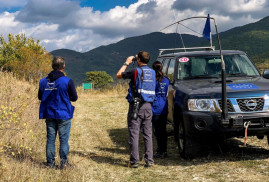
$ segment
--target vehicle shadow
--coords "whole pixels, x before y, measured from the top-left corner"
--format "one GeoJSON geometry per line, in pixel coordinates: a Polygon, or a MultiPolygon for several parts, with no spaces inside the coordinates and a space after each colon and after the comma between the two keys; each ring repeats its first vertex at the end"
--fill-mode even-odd
{"type": "MultiPolygon", "coordinates": [[[[238,138],[233,138],[220,142],[212,142],[205,144],[201,153],[197,158],[187,160],[180,157],[177,146],[172,135],[173,132],[169,130],[168,141],[168,157],[163,159],[154,159],[156,164],[161,165],[170,166],[176,165],[174,166],[180,165],[185,166],[196,165],[200,165],[206,163],[214,162],[219,161],[219,162],[226,161],[234,161],[257,160],[261,160],[269,158],[269,150],[264,147],[252,145],[251,143],[244,147],[242,142],[238,138]]],[[[124,154],[129,155],[128,134],[128,128],[121,128],[119,129],[113,129],[108,131],[110,137],[116,146],[116,148],[99,148],[102,150],[113,153],[124,154]]],[[[140,156],[142,156],[144,151],[143,144],[143,140],[140,134],[139,147],[140,145],[140,156]]],[[[157,147],[155,138],[153,135],[154,152],[157,147]]]]}

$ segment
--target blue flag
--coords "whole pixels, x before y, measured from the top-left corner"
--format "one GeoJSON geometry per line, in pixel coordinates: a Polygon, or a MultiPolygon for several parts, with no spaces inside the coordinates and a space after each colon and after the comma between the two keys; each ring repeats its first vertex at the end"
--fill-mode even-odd
{"type": "Polygon", "coordinates": [[[208,15],[205,26],[203,31],[203,35],[206,39],[211,40],[211,31],[210,22],[210,18],[209,13],[208,15]]]}

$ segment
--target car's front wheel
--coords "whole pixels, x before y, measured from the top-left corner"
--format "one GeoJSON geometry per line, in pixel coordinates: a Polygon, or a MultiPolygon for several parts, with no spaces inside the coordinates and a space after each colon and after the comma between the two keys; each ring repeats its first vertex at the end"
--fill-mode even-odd
{"type": "Polygon", "coordinates": [[[179,117],[183,115],[178,114],[174,119],[174,124],[175,140],[178,146],[180,156],[185,159],[191,159],[195,157],[199,154],[200,148],[200,144],[196,141],[191,138],[187,135],[186,126],[185,128],[183,117],[179,117]]]}
{"type": "Polygon", "coordinates": [[[190,159],[194,158],[199,154],[200,144],[194,140],[187,136],[185,127],[184,126],[184,122],[180,122],[179,125],[178,146],[180,155],[185,159],[190,159]]]}
{"type": "Polygon", "coordinates": [[[186,156],[185,148],[187,147],[185,147],[186,143],[185,145],[186,141],[185,132],[183,126],[183,122],[181,122],[179,123],[178,136],[178,146],[180,155],[185,158],[186,156]]]}

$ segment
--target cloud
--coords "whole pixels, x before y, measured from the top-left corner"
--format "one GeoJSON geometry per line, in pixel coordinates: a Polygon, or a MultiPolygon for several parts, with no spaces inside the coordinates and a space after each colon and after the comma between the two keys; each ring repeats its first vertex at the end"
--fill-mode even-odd
{"type": "Polygon", "coordinates": [[[144,3],[138,6],[136,11],[139,13],[153,13],[155,10],[155,8],[157,5],[156,1],[150,1],[146,3],[144,3]]]}
{"type": "Polygon", "coordinates": [[[225,0],[225,2],[220,0],[199,0],[201,1],[191,0],[186,1],[180,0],[176,0],[173,5],[172,8],[181,11],[189,10],[197,12],[202,11],[209,12],[207,13],[225,16],[227,16],[240,19],[243,16],[250,16],[253,18],[260,18],[264,16],[268,15],[268,0],[225,0]]]}
{"type": "Polygon", "coordinates": [[[73,18],[80,18],[82,17],[77,17],[76,13],[80,11],[80,7],[78,2],[76,1],[56,0],[58,1],[52,0],[29,0],[25,7],[24,6],[16,16],[15,20],[18,21],[25,23],[40,23],[42,22],[55,23],[60,25],[59,29],[63,31],[65,27],[75,27],[76,23],[75,25],[76,20],[73,18]]]}
{"type": "MultiPolygon", "coordinates": [[[[23,32],[27,35],[40,40],[42,44],[50,51],[55,49],[66,48],[84,52],[99,46],[114,43],[126,37],[135,36],[158,31],[164,27],[178,20],[194,16],[206,16],[208,13],[217,20],[218,26],[220,32],[238,26],[254,22],[268,15],[268,0],[226,0],[224,4],[222,0],[199,0],[201,1],[191,0],[186,1],[180,0],[141,0],[127,7],[116,6],[115,8],[102,12],[98,11],[94,11],[92,7],[80,7],[78,0],[22,0],[26,5],[16,12],[11,14],[7,12],[0,14],[0,21],[1,31],[0,33],[6,35],[10,32],[14,34],[23,32]]],[[[205,23],[189,21],[191,22],[184,22],[185,25],[201,33],[205,23]]],[[[190,33],[185,27],[180,27],[181,33],[190,33]]],[[[165,32],[175,32],[176,28],[174,27],[165,32]]],[[[0,5],[4,2],[0,0],[0,5]]]]}
{"type": "Polygon", "coordinates": [[[5,12],[1,14],[0,15],[0,25],[1,29],[0,34],[4,36],[8,35],[9,33],[16,34],[17,34],[26,27],[23,23],[18,22],[14,20],[15,18],[16,13],[13,13],[5,12]]]}
{"type": "Polygon", "coordinates": [[[150,22],[149,17],[153,17],[150,14],[154,13],[154,7],[156,7],[156,1],[149,1],[141,0],[141,2],[136,3],[132,5],[127,8],[118,6],[110,10],[105,12],[95,11],[90,7],[79,7],[78,1],[72,1],[60,0],[56,1],[52,0],[29,0],[26,6],[22,8],[16,16],[15,20],[20,22],[27,23],[40,23],[45,22],[47,23],[58,24],[58,31],[67,31],[71,29],[91,29],[94,33],[102,35],[107,37],[122,34],[126,34],[128,31],[132,36],[136,31],[137,25],[142,24],[145,18],[150,22]]]}
{"type": "Polygon", "coordinates": [[[17,7],[21,7],[25,5],[26,4],[28,0],[0,0],[0,7],[11,8],[17,7]]]}

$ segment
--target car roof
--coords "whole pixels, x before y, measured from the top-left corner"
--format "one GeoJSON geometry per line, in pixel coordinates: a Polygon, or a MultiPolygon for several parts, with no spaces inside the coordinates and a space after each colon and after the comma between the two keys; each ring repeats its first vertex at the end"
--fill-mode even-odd
{"type": "MultiPolygon", "coordinates": [[[[166,54],[159,55],[158,57],[173,57],[177,56],[175,57],[190,56],[196,56],[213,55],[220,55],[220,51],[218,50],[210,50],[206,51],[196,51],[182,52],[178,52],[166,54]]],[[[246,54],[245,52],[237,50],[222,50],[222,54],[224,55],[235,54],[246,54]]]]}

